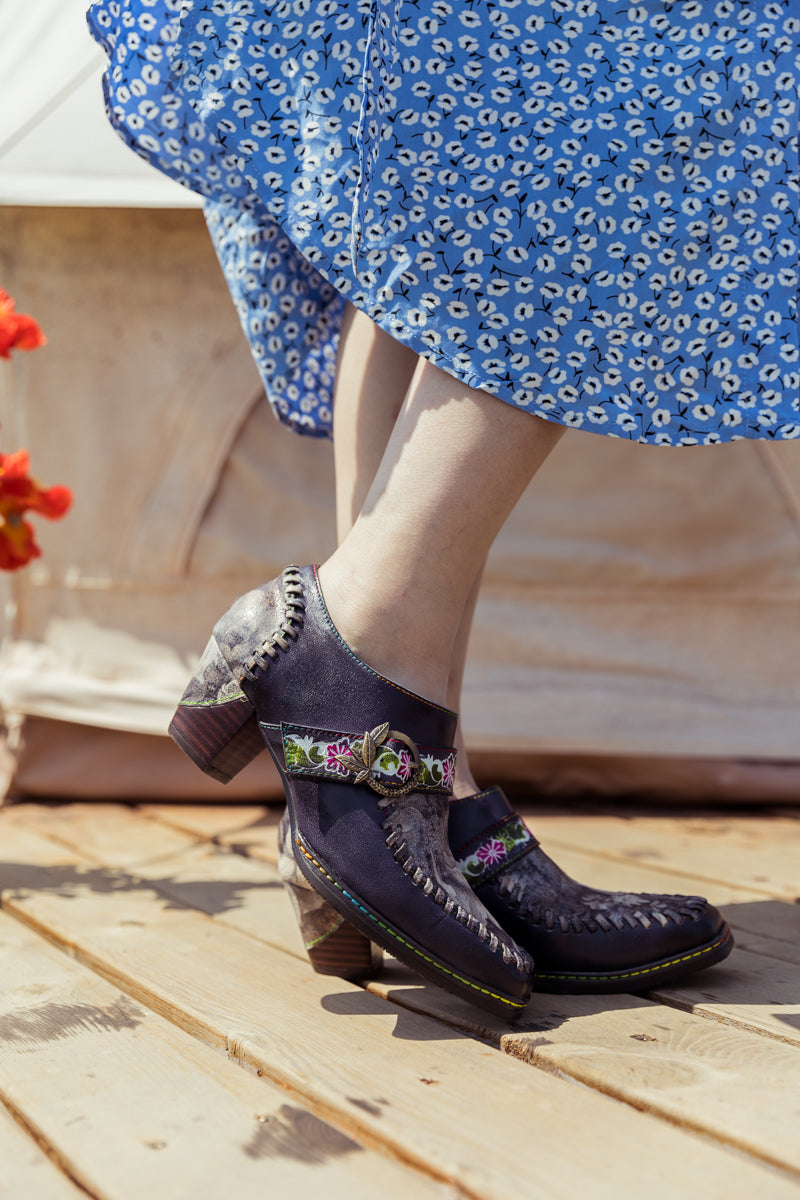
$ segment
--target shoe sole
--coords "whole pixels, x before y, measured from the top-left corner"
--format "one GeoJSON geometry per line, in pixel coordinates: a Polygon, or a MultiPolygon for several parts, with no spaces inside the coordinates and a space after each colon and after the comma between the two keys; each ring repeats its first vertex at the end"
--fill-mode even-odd
{"type": "Polygon", "coordinates": [[[575,973],[534,971],[533,986],[537,992],[564,994],[601,994],[637,992],[677,981],[694,972],[716,964],[727,958],[734,946],[733,934],[727,925],[707,943],[678,956],[656,961],[618,972],[591,972],[575,973]]]}

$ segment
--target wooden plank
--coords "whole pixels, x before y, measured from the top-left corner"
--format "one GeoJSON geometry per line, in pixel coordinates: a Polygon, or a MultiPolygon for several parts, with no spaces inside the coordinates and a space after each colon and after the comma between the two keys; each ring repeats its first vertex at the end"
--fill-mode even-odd
{"type": "Polygon", "coordinates": [[[676,874],[750,888],[764,895],[793,900],[800,892],[797,863],[800,859],[800,821],[790,817],[754,817],[730,813],[687,817],[663,817],[637,812],[634,817],[579,815],[548,815],[526,806],[526,820],[552,856],[557,858],[556,847],[570,846],[618,861],[633,861],[664,867],[676,874]]]}
{"type": "MultiPolygon", "coordinates": [[[[269,863],[230,854],[208,844],[194,847],[169,860],[152,861],[138,870],[163,894],[206,913],[305,961],[305,955],[289,904],[285,902],[276,870],[269,863]]],[[[749,960],[736,977],[730,972],[739,962],[738,952],[728,964],[692,978],[663,997],[666,1003],[698,1013],[695,1021],[708,1016],[727,1024],[732,1018],[739,1027],[793,1044],[791,1001],[796,998],[796,973],[775,977],[775,964],[768,959],[766,965],[772,993],[783,997],[779,1010],[760,1004],[741,1005],[738,995],[742,990],[752,998],[752,985],[763,978],[762,965],[749,960]],[[745,980],[737,985],[737,999],[732,1005],[728,992],[744,970],[745,980]],[[720,980],[724,982],[710,999],[708,988],[720,980]]],[[[437,989],[419,988],[408,972],[407,987],[399,991],[379,982],[369,989],[414,1009],[437,1017],[507,1049],[520,1057],[529,1057],[514,1042],[513,1034],[503,1040],[504,1025],[476,1015],[474,1007],[451,1000],[437,989]]],[[[610,1069],[604,1089],[641,1106],[659,1107],[648,1079],[636,1080],[636,1087],[629,1086],[623,1061],[621,1074],[610,1069]]],[[[586,1001],[576,998],[539,996],[536,1001],[531,1034],[541,1033],[541,1005],[556,1006],[556,1012],[579,1016],[586,1001]]],[[[744,1046],[742,1068],[749,1081],[740,1096],[730,1095],[749,1112],[751,1087],[756,1085],[761,1069],[760,1053],[754,1053],[752,1072],[747,1076],[744,1046]]],[[[573,1070],[563,1062],[559,1069],[597,1087],[597,1080],[582,1066],[573,1046],[574,1029],[569,1030],[570,1059],[580,1065],[573,1070]]],[[[623,1016],[613,1037],[614,1017],[607,1015],[611,1045],[630,1051],[627,1018],[623,1016]]],[[[678,1106],[686,1104],[687,1119],[699,1128],[706,1128],[703,1093],[694,1107],[682,1096],[678,1106]]],[[[718,1135],[742,1143],[742,1122],[726,1116],[718,1135]]],[[[645,887],[641,878],[630,879],[631,872],[653,874],[653,869],[628,865],[622,887],[645,887]]],[[[599,1004],[602,1011],[624,1009],[625,998],[614,997],[590,1002],[599,1004]]],[[[117,834],[124,841],[131,812],[121,809],[117,834]]],[[[661,1077],[663,1052],[659,1045],[651,1057],[659,1060],[649,1066],[661,1077]]],[[[601,871],[620,873],[620,865],[598,860],[601,871]]],[[[720,1032],[721,1058],[726,1059],[729,1034],[720,1032]]],[[[683,1032],[685,1017],[667,1013],[664,1020],[676,1021],[683,1032]]],[[[775,1134],[781,1134],[780,1122],[774,1113],[769,1120],[776,1123],[775,1134]]],[[[773,1147],[768,1154],[776,1162],[779,1154],[773,1147]]],[[[789,1090],[798,1082],[789,1072],[789,1090]]],[[[665,1115],[674,1115],[668,1104],[662,1108],[665,1115]]],[[[758,899],[757,904],[781,904],[758,899]]],[[[579,878],[587,878],[586,872],[578,871],[579,878]]],[[[794,1161],[784,1153],[785,1164],[794,1161]]],[[[111,823],[105,830],[111,838],[111,823]]]]}
{"type": "Polygon", "coordinates": [[[197,913],[173,907],[144,884],[116,872],[109,888],[109,873],[75,864],[71,879],[63,863],[47,870],[52,849],[27,831],[5,830],[5,854],[19,862],[27,857],[28,883],[18,874],[14,891],[4,896],[4,906],[146,1004],[207,1041],[216,1043],[313,1101],[318,1112],[336,1114],[335,1125],[352,1136],[353,1132],[481,1197],[564,1197],[590,1193],[594,1198],[638,1196],[645,1177],[652,1197],[673,1197],[679,1189],[711,1198],[730,1197],[732,1184],[771,1197],[796,1196],[796,1181],[615,1101],[536,1070],[341,981],[320,979],[292,958],[258,943],[197,913]],[[574,1130],[580,1131],[580,1154],[564,1153],[574,1130]]]}
{"type": "MultiPolygon", "coordinates": [[[[149,805],[134,808],[123,805],[72,804],[52,806],[25,804],[6,810],[12,822],[34,828],[110,866],[141,864],[164,854],[170,858],[197,844],[199,839],[214,838],[219,844],[266,863],[277,864],[277,825],[282,809],[275,806],[149,805]],[[170,828],[168,834],[158,835],[140,819],[139,813],[170,828]]],[[[594,886],[623,890],[700,892],[721,906],[738,935],[737,942],[748,950],[800,963],[800,905],[764,899],[763,893],[734,884],[707,881],[683,874],[677,876],[661,866],[613,860],[571,847],[560,848],[553,856],[570,875],[594,886]]],[[[157,873],[146,871],[148,878],[155,878],[157,873]]]]}
{"type": "Polygon", "coordinates": [[[277,814],[278,819],[282,807],[253,804],[247,805],[214,805],[210,804],[196,805],[182,804],[143,804],[138,806],[139,810],[152,819],[159,821],[172,828],[210,840],[251,826],[255,826],[277,814]]]}
{"type": "MultiPolygon", "coordinates": [[[[798,1039],[797,1020],[798,979],[786,963],[797,963],[798,949],[796,937],[800,906],[765,900],[758,894],[719,883],[712,888],[712,899],[719,901],[726,895],[755,896],[755,901],[737,904],[732,915],[748,913],[751,927],[759,924],[753,913],[777,905],[786,912],[780,941],[763,933],[740,936],[740,945],[726,964],[691,977],[683,984],[657,994],[663,1002],[793,1044],[798,1039]],[[747,948],[755,943],[757,954],[747,948]]],[[[258,839],[246,848],[260,855],[256,861],[235,854],[229,864],[224,855],[201,844],[191,858],[150,859],[137,865],[137,873],[178,902],[193,906],[277,947],[306,959],[290,908],[285,905],[270,905],[267,891],[279,891],[278,875],[268,860],[276,856],[275,828],[259,825],[258,839]]],[[[612,862],[568,849],[558,856],[567,871],[587,882],[633,890],[676,887],[676,880],[652,866],[612,862]]],[[[101,848],[113,863],[121,860],[127,843],[144,849],[144,839],[130,830],[141,820],[131,809],[119,805],[115,815],[109,806],[102,823],[102,847],[98,830],[92,843],[95,851],[101,848]]],[[[91,810],[69,827],[69,813],[62,814],[60,841],[80,847],[84,823],[91,820],[91,810]]],[[[184,848],[196,845],[187,837],[184,848]]]]}
{"type": "Polygon", "coordinates": [[[707,1016],[730,1026],[756,1031],[795,1047],[800,1046],[800,974],[795,964],[739,949],[735,958],[670,987],[652,989],[646,994],[662,1003],[707,1016]]]}
{"type": "Polygon", "coordinates": [[[91,860],[112,868],[123,861],[130,846],[136,847],[135,873],[164,895],[184,906],[195,908],[307,961],[297,924],[288,903],[273,904],[276,892],[282,901],[284,889],[276,867],[264,859],[247,857],[204,840],[196,841],[196,831],[176,834],[178,851],[164,857],[152,854],[153,846],[160,844],[159,824],[128,805],[107,805],[101,819],[89,834],[86,827],[94,824],[94,804],[63,806],[54,824],[49,810],[43,811],[44,822],[37,821],[36,805],[25,805],[26,813],[16,812],[14,824],[37,835],[44,833],[51,840],[82,855],[85,844],[91,845],[91,860]]]}
{"type": "MultiPolygon", "coordinates": [[[[536,997],[529,1011],[532,1015],[511,1033],[503,1022],[494,1021],[437,989],[422,987],[411,972],[391,962],[385,978],[369,985],[369,991],[483,1038],[516,1057],[568,1075],[648,1111],[696,1128],[783,1166],[800,1171],[800,1148],[796,1122],[800,1112],[800,1049],[789,1051],[754,1032],[734,1032],[718,1023],[637,997],[536,997]],[[762,1087],[765,1078],[771,1079],[768,1092],[762,1087]]],[[[278,873],[270,865],[223,853],[212,847],[198,847],[160,865],[158,878],[151,869],[150,880],[162,893],[190,903],[208,914],[304,960],[304,951],[288,901],[274,885],[278,873]],[[219,888],[224,881],[227,891],[242,896],[237,903],[220,905],[219,888]]],[[[721,973],[710,971],[709,981],[721,973]]]]}
{"type": "Polygon", "coordinates": [[[86,1200],[86,1193],[61,1172],[39,1147],[32,1137],[26,1133],[0,1104],[0,1196],[13,1200],[86,1200]]]}
{"type": "Polygon", "coordinates": [[[198,841],[197,836],[187,834],[144,818],[134,807],[122,804],[94,802],[40,805],[29,803],[14,805],[2,810],[4,823],[26,828],[35,827],[39,832],[64,845],[79,849],[82,857],[104,862],[108,866],[124,866],[179,852],[198,841]],[[120,826],[125,828],[126,837],[120,837],[120,826]]]}
{"type": "Polygon", "coordinates": [[[180,855],[138,868],[136,873],[147,879],[160,894],[196,909],[251,936],[307,962],[307,957],[295,918],[276,868],[267,862],[239,855],[208,844],[194,847],[180,855]]]}
{"type": "MultiPolygon", "coordinates": [[[[800,1171],[800,1141],[797,1137],[797,1119],[800,1115],[800,1048],[790,1051],[755,1032],[742,1032],[638,997],[559,997],[538,995],[516,1031],[436,989],[423,987],[411,972],[392,961],[384,979],[368,985],[370,992],[449,1023],[535,1065],[560,1072],[645,1110],[698,1129],[784,1167],[800,1171]]],[[[225,854],[211,847],[198,847],[162,864],[158,878],[151,872],[150,881],[164,894],[189,903],[226,923],[304,960],[303,946],[287,899],[274,885],[278,873],[269,864],[225,854]],[[241,899],[220,906],[219,887],[223,883],[241,899]]]]}
{"type": "MultiPolygon", "coordinates": [[[[369,1151],[308,1111],[285,1091],[247,1071],[143,1007],[87,969],[70,961],[17,921],[0,914],[0,970],[5,985],[0,996],[0,1095],[92,1195],[118,1200],[176,1200],[183,1197],[236,1195],[237,1200],[260,1200],[268,1192],[304,1196],[322,1184],[329,1195],[373,1200],[378,1177],[382,1193],[400,1200],[410,1195],[442,1196],[442,1189],[420,1173],[369,1151]]],[[[3,1196],[37,1196],[39,1192],[3,1192],[3,1196]]]]}
{"type": "Polygon", "coordinates": [[[222,835],[217,839],[220,845],[242,854],[277,865],[278,849],[278,827],[282,809],[270,809],[263,820],[242,830],[229,834],[222,835]]]}
{"type": "Polygon", "coordinates": [[[512,1029],[466,1005],[438,990],[421,988],[410,971],[392,961],[380,979],[369,984],[370,991],[417,1011],[435,1017],[486,1040],[519,1059],[570,1077],[646,1111],[704,1133],[800,1174],[800,1141],[797,1136],[800,1113],[800,1051],[751,1032],[669,1008],[643,997],[537,996],[517,1028],[512,1029]]]}

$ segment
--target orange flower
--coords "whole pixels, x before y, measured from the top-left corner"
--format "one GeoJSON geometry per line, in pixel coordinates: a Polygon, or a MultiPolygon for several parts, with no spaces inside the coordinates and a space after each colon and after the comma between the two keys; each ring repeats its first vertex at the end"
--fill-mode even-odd
{"type": "Polygon", "coordinates": [[[33,350],[47,342],[38,323],[29,315],[14,312],[15,302],[6,292],[0,289],[0,358],[10,359],[12,349],[33,350]]]}
{"type": "Polygon", "coordinates": [[[29,476],[30,466],[28,452],[23,449],[8,455],[0,454],[0,569],[15,570],[25,565],[33,558],[40,556],[41,551],[35,541],[33,528],[22,516],[27,511],[35,512],[51,519],[58,519],[66,513],[72,501],[72,494],[68,488],[60,486],[43,489],[29,476]]]}

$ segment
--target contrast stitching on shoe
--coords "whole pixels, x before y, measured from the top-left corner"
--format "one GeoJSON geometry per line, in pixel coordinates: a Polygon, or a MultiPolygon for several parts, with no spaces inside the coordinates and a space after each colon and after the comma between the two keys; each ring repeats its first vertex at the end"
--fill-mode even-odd
{"type": "Polygon", "coordinates": [[[440,712],[452,716],[457,715],[451,710],[427,699],[401,686],[381,675],[358,657],[341,637],[327,609],[321,587],[316,566],[312,568],[317,587],[319,600],[323,613],[324,618],[332,634],[351,658],[362,668],[370,674],[395,690],[440,712]]]}
{"type": "Polygon", "coordinates": [[[296,840],[296,844],[302,853],[331,884],[350,902],[389,936],[420,958],[436,967],[440,971],[452,977],[468,987],[514,1008],[523,1009],[528,1000],[520,1001],[510,999],[474,983],[442,964],[440,960],[425,954],[403,938],[368,910],[353,896],[296,840]]]}
{"type": "Polygon", "coordinates": [[[464,797],[453,797],[451,804],[455,805],[474,801],[485,797],[491,794],[497,790],[494,786],[477,793],[473,793],[464,797]]]}
{"type": "Polygon", "coordinates": [[[599,981],[607,980],[611,981],[638,977],[654,973],[706,955],[725,943],[731,937],[728,929],[716,942],[690,954],[668,960],[633,971],[616,973],[607,975],[591,973],[586,974],[568,973],[550,973],[534,971],[534,979],[546,980],[599,981]]]}
{"type": "Polygon", "coordinates": [[[281,575],[283,587],[282,596],[282,615],[272,632],[264,641],[261,646],[243,666],[243,675],[252,678],[254,671],[258,668],[267,671],[271,661],[277,658],[278,648],[284,651],[288,649],[287,637],[295,641],[304,624],[305,615],[305,593],[299,568],[293,565],[285,568],[281,575]]]}
{"type": "Polygon", "coordinates": [[[634,894],[637,907],[613,902],[614,893],[608,893],[604,911],[598,908],[557,910],[532,903],[527,899],[527,880],[523,878],[504,879],[502,868],[491,882],[501,897],[519,911],[521,915],[533,925],[544,925],[548,930],[559,926],[562,932],[582,933],[585,926],[589,933],[621,931],[625,925],[633,929],[637,924],[648,930],[653,922],[665,927],[672,920],[677,927],[683,924],[685,917],[695,921],[706,906],[706,901],[699,897],[671,896],[667,897],[644,894],[634,894]],[[670,899],[674,904],[662,908],[654,907],[652,901],[670,899]]]}
{"type": "Polygon", "coordinates": [[[403,835],[402,827],[397,829],[392,826],[392,815],[388,808],[396,809],[397,803],[392,796],[383,798],[377,802],[378,808],[388,812],[381,826],[384,832],[389,831],[385,841],[395,860],[414,885],[422,887],[423,891],[446,912],[482,941],[488,944],[493,953],[500,951],[505,963],[513,961],[522,969],[522,961],[518,953],[488,929],[486,923],[473,916],[445,891],[414,859],[406,841],[397,842],[403,835]]]}

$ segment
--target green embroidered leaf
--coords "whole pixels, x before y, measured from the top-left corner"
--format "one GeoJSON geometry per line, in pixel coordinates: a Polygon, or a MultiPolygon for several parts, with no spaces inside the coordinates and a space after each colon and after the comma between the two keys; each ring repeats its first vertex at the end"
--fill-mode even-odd
{"type": "Polygon", "coordinates": [[[285,743],[285,759],[288,767],[302,767],[307,762],[307,758],[302,748],[291,742],[285,743]]]}

